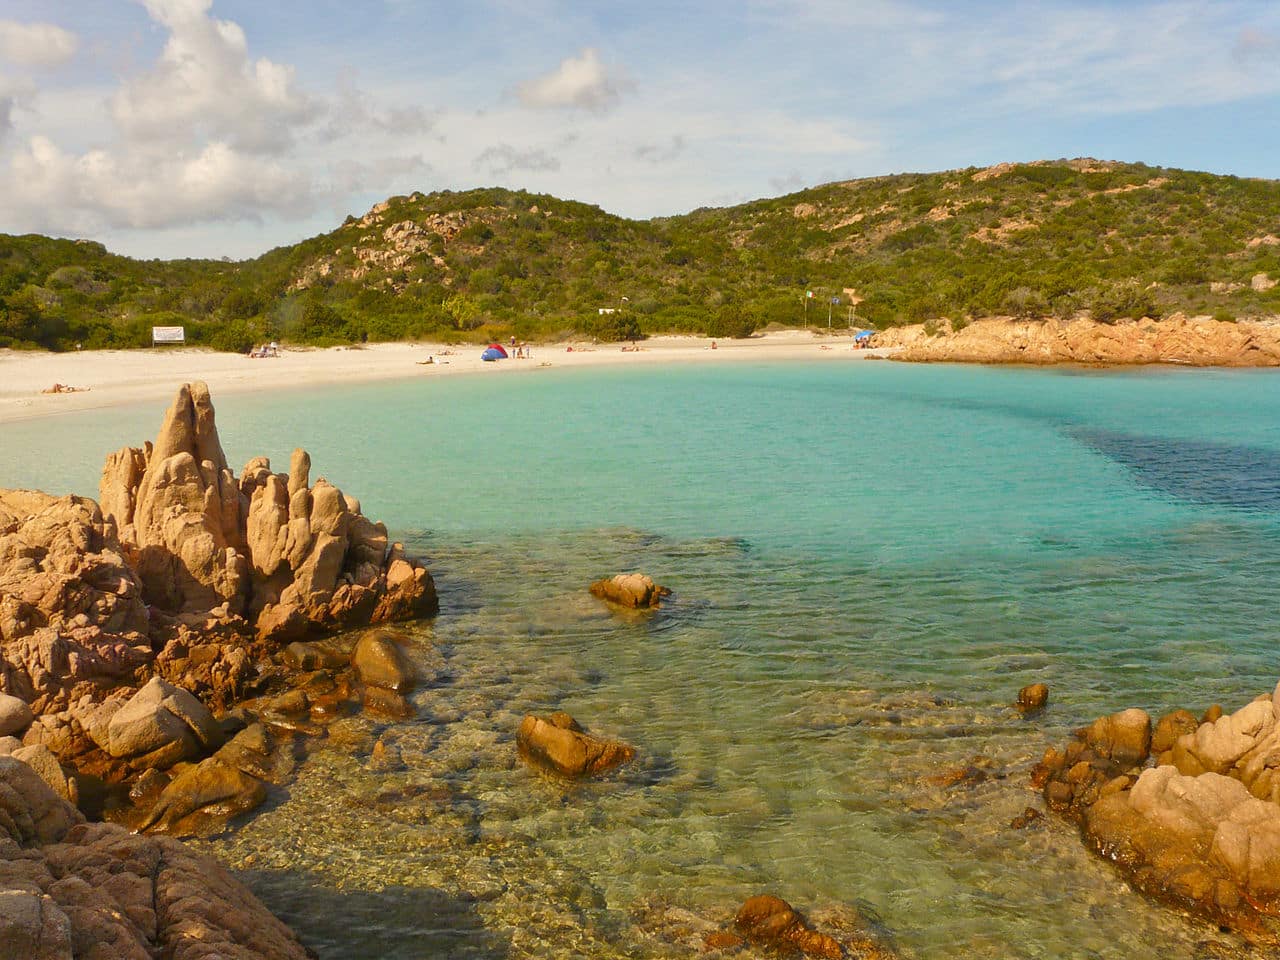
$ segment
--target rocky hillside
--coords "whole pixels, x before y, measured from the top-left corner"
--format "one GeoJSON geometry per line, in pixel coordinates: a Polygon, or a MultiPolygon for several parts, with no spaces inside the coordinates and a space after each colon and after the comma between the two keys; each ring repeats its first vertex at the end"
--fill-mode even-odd
{"type": "Polygon", "coordinates": [[[510,334],[535,339],[574,330],[612,339],[639,331],[699,331],[725,337],[773,323],[789,324],[839,322],[883,327],[946,318],[953,328],[979,317],[1115,319],[1181,313],[1211,315],[1223,321],[1280,315],[1280,183],[1080,158],[831,183],[787,196],[649,221],[626,220],[581,203],[497,188],[394,197],[323,235],[243,263],[136,261],[110,255],[99,244],[34,237],[0,237],[0,345],[140,345],[156,323],[185,323],[190,339],[234,350],[267,338],[322,343],[428,336],[472,339],[510,334]]]}

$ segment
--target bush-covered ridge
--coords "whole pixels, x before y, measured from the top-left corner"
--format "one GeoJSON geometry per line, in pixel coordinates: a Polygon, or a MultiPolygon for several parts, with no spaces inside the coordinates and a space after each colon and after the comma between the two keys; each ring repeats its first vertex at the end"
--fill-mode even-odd
{"type": "Polygon", "coordinates": [[[1229,318],[1280,314],[1280,192],[1280,182],[1090,160],[1064,160],[925,174],[906,174],[827,184],[786,196],[648,221],[626,220],[586,204],[498,188],[395,197],[330,232],[248,261],[139,261],[110,254],[98,243],[0,235],[0,346],[144,346],[152,325],[184,323],[191,341],[235,350],[269,338],[315,343],[412,338],[553,337],[574,331],[612,339],[644,333],[689,330],[730,337],[773,322],[793,325],[804,320],[804,292],[813,290],[807,322],[825,325],[831,298],[840,297],[833,322],[849,323],[850,295],[859,300],[853,323],[883,326],[947,316],[956,325],[975,315],[1070,316],[1086,310],[1100,320],[1183,311],[1229,318]]]}

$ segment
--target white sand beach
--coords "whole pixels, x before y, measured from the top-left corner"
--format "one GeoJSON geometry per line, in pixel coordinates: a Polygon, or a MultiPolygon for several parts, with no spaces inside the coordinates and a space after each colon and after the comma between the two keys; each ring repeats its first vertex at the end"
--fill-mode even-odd
{"type": "Polygon", "coordinates": [[[851,335],[831,336],[801,331],[779,331],[740,340],[714,340],[690,336],[657,336],[625,350],[623,344],[594,344],[578,341],[531,345],[531,358],[481,362],[482,346],[429,343],[388,343],[324,349],[282,349],[278,357],[256,358],[198,348],[165,348],[57,353],[0,350],[0,423],[155,399],[167,400],[180,383],[204,379],[216,396],[235,391],[259,391],[387,379],[463,375],[503,375],[559,369],[675,363],[798,360],[854,361],[891,353],[893,349],[855,349],[851,335]],[[54,384],[73,389],[67,392],[46,393],[54,384]]]}

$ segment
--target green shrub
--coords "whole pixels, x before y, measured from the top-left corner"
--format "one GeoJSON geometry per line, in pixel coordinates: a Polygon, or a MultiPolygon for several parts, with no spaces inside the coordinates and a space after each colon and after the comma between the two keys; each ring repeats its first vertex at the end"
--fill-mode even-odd
{"type": "Polygon", "coordinates": [[[247,288],[238,288],[229,292],[223,299],[221,303],[221,309],[224,316],[232,320],[245,320],[261,312],[264,306],[263,299],[259,291],[247,288]]]}
{"type": "Polygon", "coordinates": [[[1049,314],[1049,303],[1042,293],[1028,287],[1022,286],[1011,290],[1005,297],[1003,304],[1004,312],[1018,319],[1039,319],[1049,314]]]}
{"type": "Polygon", "coordinates": [[[1143,317],[1156,317],[1160,314],[1151,291],[1132,280],[1100,286],[1095,289],[1089,299],[1088,306],[1091,315],[1094,320],[1105,323],[1113,323],[1120,319],[1137,319],[1143,317]]]}
{"type": "Polygon", "coordinates": [[[731,305],[724,305],[711,312],[707,321],[704,332],[710,337],[731,338],[748,338],[756,331],[758,323],[758,318],[753,311],[731,305]]]}
{"type": "Polygon", "coordinates": [[[641,331],[636,317],[629,311],[619,311],[611,314],[595,314],[589,317],[583,325],[583,332],[603,342],[633,341],[645,338],[641,331]]]}

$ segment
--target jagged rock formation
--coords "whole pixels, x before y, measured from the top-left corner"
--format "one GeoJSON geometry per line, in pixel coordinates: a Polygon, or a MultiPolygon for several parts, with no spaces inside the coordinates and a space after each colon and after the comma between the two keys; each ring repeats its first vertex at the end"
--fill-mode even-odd
{"type": "Polygon", "coordinates": [[[995,318],[976,320],[955,331],[943,322],[932,336],[920,325],[887,329],[874,335],[873,346],[899,348],[892,354],[895,360],[918,362],[962,362],[1000,364],[1151,364],[1172,363],[1205,366],[1259,367],[1280,365],[1280,327],[1251,321],[1227,322],[1204,317],[1187,317],[1179,313],[1161,320],[1120,321],[1111,325],[1081,318],[1072,321],[995,318]]]}
{"type": "Polygon", "coordinates": [[[1032,774],[1050,807],[1079,823],[1086,843],[1122,868],[1138,888],[1219,923],[1239,928],[1259,943],[1280,944],[1280,931],[1271,920],[1280,910],[1280,685],[1273,694],[1263,695],[1231,715],[1212,710],[1201,723],[1185,710],[1172,712],[1154,725],[1144,711],[1133,709],[1098,719],[1062,751],[1050,749],[1032,774]]]}
{"type": "Polygon", "coordinates": [[[86,696],[94,697],[102,688],[129,681],[152,656],[147,636],[150,620],[140,584],[125,560],[112,523],[91,500],[73,496],[58,498],[40,492],[0,490],[0,687],[30,704],[37,715],[63,710],[86,696]]]}
{"type": "Polygon", "coordinates": [[[199,701],[220,709],[263,691],[284,667],[263,666],[285,641],[356,625],[415,617],[436,611],[436,595],[429,571],[388,540],[386,528],[363,517],[359,503],[323,480],[309,484],[310,457],[296,450],[289,474],[274,474],[264,457],[251,460],[238,480],[227,467],[207,389],[199,383],[180,388],[154,443],[113,453],[104,465],[99,504],[77,496],[57,498],[35,491],[0,491],[0,691],[29,705],[31,715],[5,707],[5,733],[20,734],[22,749],[42,747],[56,758],[47,780],[72,797],[93,778],[112,784],[130,782],[141,772],[204,756],[218,747],[222,736],[199,701]],[[149,693],[129,701],[150,679],[149,693]]]}
{"type": "Polygon", "coordinates": [[[122,543],[142,582],[144,596],[151,604],[176,615],[242,616],[256,624],[260,638],[297,638],[313,628],[405,618],[434,612],[437,606],[434,584],[425,568],[407,559],[400,544],[389,545],[385,527],[362,516],[359,502],[322,479],[309,486],[310,459],[304,450],[294,451],[288,475],[272,473],[268,459],[257,457],[244,466],[238,481],[227,466],[216,429],[213,407],[204,383],[182,386],[152,446],[122,449],[108,457],[99,488],[104,515],[116,522],[122,543]]]}
{"type": "Polygon", "coordinates": [[[229,960],[304,960],[308,954],[293,934],[213,859],[192,853],[173,840],[133,835],[112,824],[86,824],[76,809],[55,795],[24,763],[0,757],[0,872],[5,876],[0,895],[0,956],[41,960],[69,960],[73,957],[202,960],[215,956],[229,960]]]}

